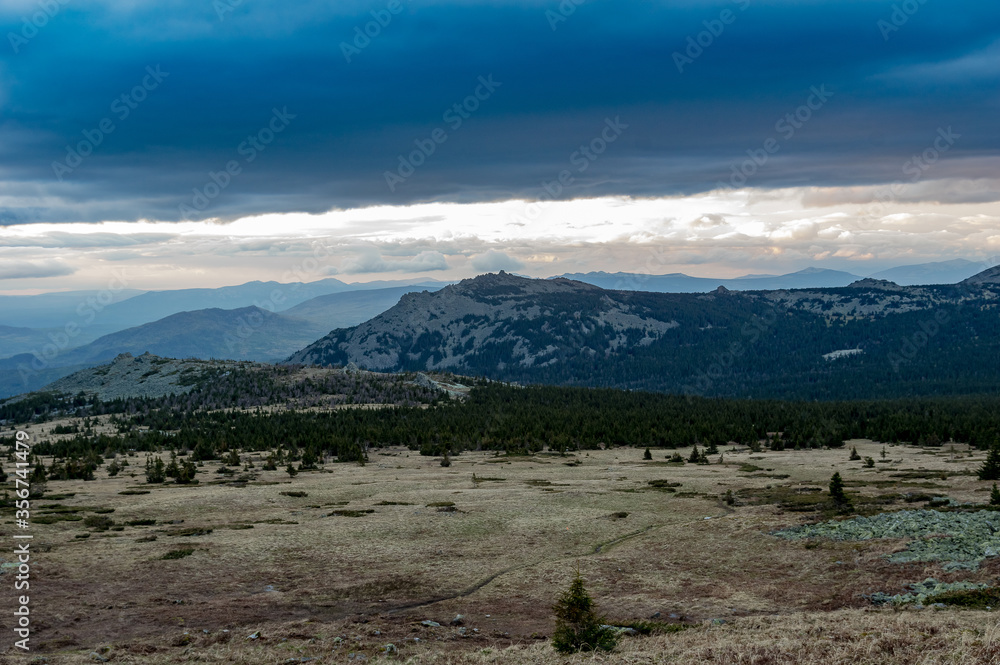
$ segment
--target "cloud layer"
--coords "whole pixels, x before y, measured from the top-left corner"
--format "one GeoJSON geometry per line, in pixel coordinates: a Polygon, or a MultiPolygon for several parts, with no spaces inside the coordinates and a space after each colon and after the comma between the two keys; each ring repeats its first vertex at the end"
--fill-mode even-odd
{"type": "MultiPolygon", "coordinates": [[[[997,183],[985,181],[999,166],[1000,5],[973,0],[917,3],[913,14],[893,15],[898,2],[755,0],[622,3],[614,0],[473,2],[460,0],[307,2],[173,0],[155,3],[85,0],[51,3],[43,24],[38,3],[16,0],[0,8],[6,43],[0,45],[0,224],[239,218],[247,215],[442,201],[466,202],[606,196],[660,197],[706,192],[724,185],[755,188],[817,187],[856,192],[918,176],[923,186],[898,200],[997,201],[997,183]],[[948,130],[960,136],[930,164],[913,165],[948,130]],[[983,184],[967,190],[930,184],[941,179],[983,184]]],[[[441,265],[439,257],[428,255],[418,261],[429,270],[441,265]]]]}

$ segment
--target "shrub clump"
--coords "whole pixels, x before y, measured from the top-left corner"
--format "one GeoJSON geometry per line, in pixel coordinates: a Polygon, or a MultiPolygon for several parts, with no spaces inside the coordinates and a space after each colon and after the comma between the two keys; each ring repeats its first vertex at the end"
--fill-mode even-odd
{"type": "Polygon", "coordinates": [[[114,525],[114,521],[111,519],[102,515],[90,515],[83,519],[83,524],[87,527],[92,528],[96,531],[106,531],[114,525]]]}

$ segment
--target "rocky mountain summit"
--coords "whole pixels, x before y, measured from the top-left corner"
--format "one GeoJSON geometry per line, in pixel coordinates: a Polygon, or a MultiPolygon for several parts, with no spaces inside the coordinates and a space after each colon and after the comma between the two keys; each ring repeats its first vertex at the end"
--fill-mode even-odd
{"type": "Polygon", "coordinates": [[[382,371],[451,371],[511,381],[585,385],[722,395],[801,396],[802,385],[810,397],[853,397],[865,390],[879,396],[921,394],[961,381],[964,390],[1000,389],[1000,378],[988,370],[993,352],[1000,351],[1000,324],[995,313],[1000,295],[994,285],[999,271],[993,269],[958,285],[902,286],[887,280],[867,278],[836,288],[734,291],[722,287],[710,293],[659,293],[605,289],[570,279],[537,280],[503,273],[484,275],[436,291],[407,294],[396,306],[357,327],[338,329],[289,357],[285,362],[334,366],[354,363],[361,368],[382,371]]]}
{"type": "Polygon", "coordinates": [[[290,357],[287,361],[310,364],[353,363],[376,370],[425,369],[432,370],[474,363],[483,355],[495,355],[498,363],[542,367],[559,362],[568,347],[589,355],[607,355],[627,346],[646,346],[680,324],[675,320],[655,314],[630,302],[632,294],[606,291],[595,286],[566,279],[538,280],[519,277],[502,272],[465,280],[435,293],[414,293],[404,296],[395,307],[355,328],[338,330],[290,357]]]}

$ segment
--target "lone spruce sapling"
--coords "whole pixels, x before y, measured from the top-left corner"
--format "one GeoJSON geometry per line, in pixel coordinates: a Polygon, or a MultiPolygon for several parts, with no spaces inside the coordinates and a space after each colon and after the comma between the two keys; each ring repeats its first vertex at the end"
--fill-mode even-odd
{"type": "Polygon", "coordinates": [[[553,647],[561,653],[567,654],[582,651],[613,650],[617,643],[618,635],[616,631],[604,625],[604,619],[597,614],[591,597],[584,587],[584,582],[578,570],[568,590],[563,593],[553,608],[556,618],[556,626],[552,641],[553,647]]]}
{"type": "Polygon", "coordinates": [[[652,454],[648,446],[645,450],[643,457],[644,460],[652,460],[652,454]]]}
{"type": "Polygon", "coordinates": [[[844,490],[844,484],[839,472],[835,472],[831,478],[829,486],[829,491],[832,501],[839,507],[846,507],[850,505],[850,500],[844,490]]]}
{"type": "Polygon", "coordinates": [[[989,505],[992,506],[1000,507],[1000,490],[995,482],[991,490],[989,505]]]}

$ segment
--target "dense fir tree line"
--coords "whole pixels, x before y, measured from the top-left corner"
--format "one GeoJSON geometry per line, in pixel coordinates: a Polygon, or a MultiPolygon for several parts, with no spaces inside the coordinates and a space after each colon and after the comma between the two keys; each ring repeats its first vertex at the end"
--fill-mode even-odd
{"type": "Polygon", "coordinates": [[[33,446],[36,454],[83,460],[135,450],[169,449],[189,452],[194,461],[217,459],[234,450],[286,450],[294,459],[334,457],[342,461],[362,460],[368,447],[399,445],[433,455],[479,449],[505,451],[511,454],[537,452],[545,447],[560,451],[622,446],[674,448],[698,445],[711,451],[732,442],[753,447],[763,445],[776,450],[842,446],[844,439],[855,438],[934,445],[953,440],[988,448],[998,440],[1000,401],[996,396],[860,402],[794,402],[692,398],[605,389],[518,387],[493,384],[474,387],[465,401],[439,399],[437,405],[320,411],[208,410],[188,411],[180,407],[164,405],[114,417],[120,433],[113,435],[80,434],[59,442],[40,441],[33,446]]]}

